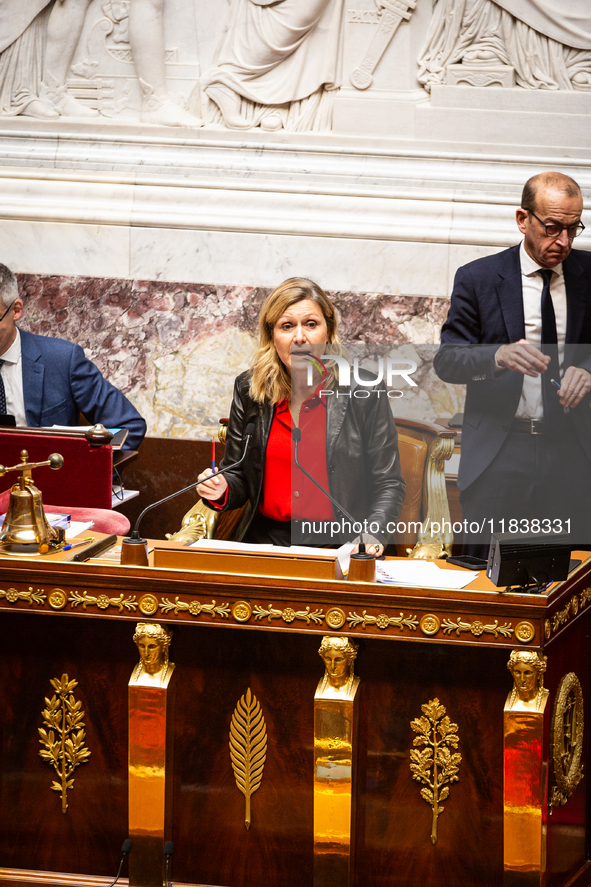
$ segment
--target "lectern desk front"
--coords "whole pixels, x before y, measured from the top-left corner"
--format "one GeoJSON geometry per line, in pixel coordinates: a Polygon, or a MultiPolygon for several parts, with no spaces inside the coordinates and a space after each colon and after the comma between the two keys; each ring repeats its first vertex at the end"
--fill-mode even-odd
{"type": "MultiPolygon", "coordinates": [[[[536,885],[589,885],[589,725],[589,643],[591,600],[591,562],[587,561],[547,595],[503,595],[482,580],[478,590],[447,591],[277,577],[2,558],[0,565],[1,678],[0,683],[0,880],[6,883],[104,885],[114,876],[128,828],[128,684],[139,657],[132,637],[137,623],[157,623],[173,631],[169,660],[175,663],[174,758],[165,765],[170,770],[174,882],[227,887],[319,887],[314,855],[320,845],[339,842],[344,822],[320,822],[314,815],[318,776],[315,766],[320,739],[338,770],[338,736],[315,737],[315,695],[325,669],[318,651],[323,636],[344,636],[357,644],[356,734],[342,760],[354,760],[351,788],[350,883],[356,887],[400,887],[536,885]],[[246,710],[266,731],[262,776],[249,801],[250,824],[246,828],[246,798],[239,788],[230,746],[246,710]],[[533,712],[521,712],[518,695],[510,696],[515,682],[507,667],[512,651],[531,651],[547,657],[543,692],[534,697],[533,712]],[[73,741],[76,760],[63,801],[63,749],[73,741]],[[77,723],[54,719],[58,696],[77,723]],[[436,768],[429,761],[429,743],[436,743],[436,768]]],[[[348,809],[338,797],[334,809],[348,809]]]]}

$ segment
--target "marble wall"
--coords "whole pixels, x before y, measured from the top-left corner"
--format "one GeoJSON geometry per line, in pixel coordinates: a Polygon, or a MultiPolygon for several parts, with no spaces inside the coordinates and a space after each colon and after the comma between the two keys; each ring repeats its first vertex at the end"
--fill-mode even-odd
{"type": "MultiPolygon", "coordinates": [[[[165,0],[161,17],[146,15],[151,0],[4,0],[0,5],[0,260],[18,272],[27,298],[26,328],[78,341],[113,382],[127,392],[148,420],[151,435],[200,436],[228,409],[231,381],[253,354],[257,307],[266,292],[287,276],[308,275],[332,294],[343,315],[345,339],[414,344],[436,341],[457,266],[517,242],[514,213],[525,180],[551,167],[574,177],[582,185],[587,230],[576,246],[591,249],[591,14],[588,0],[571,0],[563,6],[546,0],[282,0],[269,4],[244,0],[165,0]],[[293,53],[290,41],[294,27],[302,37],[293,53]],[[262,76],[253,76],[262,57],[269,63],[262,76]]],[[[462,399],[456,390],[435,391],[429,371],[423,368],[424,401],[412,406],[426,418],[455,412],[462,399]]]]}
{"type": "MultiPolygon", "coordinates": [[[[259,308],[270,288],[117,279],[113,280],[19,274],[19,287],[26,303],[21,327],[35,333],[65,338],[80,344],[109,380],[129,396],[148,423],[149,435],[202,439],[217,431],[219,417],[228,415],[235,375],[248,367],[257,344],[259,308]]],[[[336,305],[341,319],[340,334],[343,341],[395,346],[408,343],[410,357],[418,358],[412,345],[436,341],[448,306],[443,299],[332,291],[328,293],[336,305]]],[[[426,368],[420,375],[421,395],[412,406],[395,401],[399,414],[434,420],[438,414],[453,415],[462,405],[452,386],[434,386],[426,368]]]]}

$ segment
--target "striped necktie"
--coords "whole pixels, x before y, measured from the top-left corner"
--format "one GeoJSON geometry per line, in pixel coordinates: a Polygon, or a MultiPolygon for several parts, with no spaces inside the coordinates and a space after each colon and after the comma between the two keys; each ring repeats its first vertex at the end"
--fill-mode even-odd
{"type": "Polygon", "coordinates": [[[6,414],[6,401],[5,388],[1,370],[4,364],[4,360],[0,359],[0,414],[6,414]]]}

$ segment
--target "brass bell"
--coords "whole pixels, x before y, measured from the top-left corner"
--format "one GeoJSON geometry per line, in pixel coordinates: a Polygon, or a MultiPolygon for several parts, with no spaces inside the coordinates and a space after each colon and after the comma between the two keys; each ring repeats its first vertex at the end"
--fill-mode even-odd
{"type": "Polygon", "coordinates": [[[64,529],[50,527],[44,512],[41,493],[33,483],[31,472],[33,468],[48,466],[55,470],[62,467],[64,460],[60,454],[52,454],[46,462],[28,463],[28,451],[21,450],[21,464],[10,467],[0,466],[0,478],[11,471],[20,471],[19,481],[11,487],[8,509],[0,533],[0,552],[20,556],[28,556],[42,554],[59,546],[64,540],[64,529]]]}

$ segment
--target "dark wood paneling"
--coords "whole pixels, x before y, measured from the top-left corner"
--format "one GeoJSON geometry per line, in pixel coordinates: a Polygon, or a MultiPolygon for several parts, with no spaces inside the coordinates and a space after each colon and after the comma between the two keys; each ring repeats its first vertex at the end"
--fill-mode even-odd
{"type": "MultiPolygon", "coordinates": [[[[211,442],[179,439],[147,437],[142,443],[136,460],[123,470],[122,476],[125,488],[140,490],[140,496],[117,509],[129,518],[133,526],[140,512],[147,506],[197,481],[199,473],[211,465],[211,442]]],[[[140,529],[143,535],[149,538],[164,539],[166,533],[173,533],[180,529],[183,516],[200,497],[196,491],[191,491],[149,512],[142,521],[140,529]]],[[[218,465],[223,455],[224,447],[216,443],[216,460],[218,465]]]]}
{"type": "Polygon", "coordinates": [[[358,797],[355,887],[417,887],[441,882],[468,887],[502,885],[503,864],[502,841],[503,770],[502,707],[512,681],[505,667],[506,651],[478,651],[468,648],[456,649],[451,656],[439,645],[396,644],[396,648],[370,640],[360,647],[357,670],[361,677],[360,748],[365,759],[360,760],[358,797]],[[421,706],[436,697],[444,704],[451,720],[457,724],[462,758],[458,782],[453,783],[438,822],[438,841],[434,847],[430,841],[432,809],[419,795],[422,785],[412,779],[409,754],[415,734],[409,722],[422,715],[421,706]]]}
{"type": "Polygon", "coordinates": [[[76,620],[60,616],[42,620],[20,614],[2,613],[2,657],[0,662],[1,758],[0,807],[1,866],[105,875],[116,872],[122,842],[127,835],[127,683],[136,657],[128,625],[97,620],[76,620]],[[79,682],[74,692],[86,713],[86,744],[92,753],[89,761],[76,768],[74,789],[68,792],[69,810],[62,814],[59,793],[50,790],[56,772],[40,758],[38,728],[43,726],[44,699],[54,695],[50,680],[65,673],[79,682]]]}

